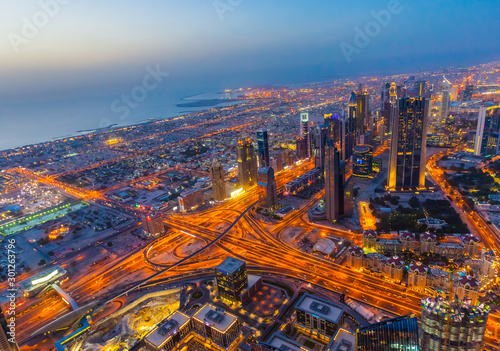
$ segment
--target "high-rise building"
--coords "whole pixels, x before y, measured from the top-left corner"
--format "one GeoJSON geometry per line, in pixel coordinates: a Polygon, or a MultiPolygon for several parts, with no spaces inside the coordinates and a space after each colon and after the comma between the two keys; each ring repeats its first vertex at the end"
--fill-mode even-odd
{"type": "Polygon", "coordinates": [[[357,112],[356,119],[356,124],[359,131],[360,135],[362,135],[373,128],[372,123],[369,107],[369,93],[363,89],[362,84],[359,84],[358,91],[356,97],[356,105],[357,103],[356,112],[357,112]]]}
{"type": "Polygon", "coordinates": [[[301,113],[300,116],[300,134],[301,138],[305,140],[307,153],[307,158],[311,158],[312,156],[312,142],[310,133],[310,129],[309,114],[307,113],[301,113]]]}
{"type": "Polygon", "coordinates": [[[276,182],[274,175],[274,171],[272,167],[260,167],[258,173],[258,181],[259,195],[261,202],[262,206],[269,209],[275,209],[278,203],[276,182]]]}
{"type": "Polygon", "coordinates": [[[325,169],[324,168],[325,158],[325,150],[327,142],[329,138],[329,126],[325,124],[317,127],[316,139],[314,145],[315,143],[315,166],[321,170],[325,169]]]}
{"type": "Polygon", "coordinates": [[[199,335],[219,346],[216,348],[212,346],[211,348],[216,349],[228,350],[229,349],[236,349],[236,344],[241,333],[241,326],[237,317],[227,312],[221,308],[207,303],[199,308],[192,318],[193,328],[199,335]]]}
{"type": "Polygon", "coordinates": [[[419,351],[418,319],[413,315],[406,315],[387,320],[358,329],[356,333],[356,351],[400,351],[404,350],[411,351],[419,351]]]}
{"type": "Polygon", "coordinates": [[[302,160],[308,157],[307,154],[307,143],[305,139],[303,138],[298,138],[296,141],[296,159],[298,160],[302,160]]]}
{"type": "Polygon", "coordinates": [[[500,106],[487,107],[480,107],[478,117],[476,135],[475,150],[474,154],[480,156],[497,155],[499,147],[498,143],[499,139],[500,123],[500,106]]]}
{"type": "Polygon", "coordinates": [[[391,83],[389,82],[384,82],[382,86],[381,93],[381,110],[385,109],[384,108],[384,102],[386,101],[390,101],[390,91],[391,83]]]}
{"type": "Polygon", "coordinates": [[[390,87],[389,98],[390,102],[394,105],[398,104],[397,103],[398,97],[398,87],[395,82],[392,82],[390,87]]]}
{"type": "Polygon", "coordinates": [[[342,138],[341,142],[342,160],[347,160],[352,156],[353,148],[356,144],[357,136],[357,127],[356,123],[357,117],[357,110],[356,95],[353,91],[350,96],[348,105],[347,114],[342,121],[342,138]]]}
{"type": "Polygon", "coordinates": [[[240,296],[248,288],[248,280],[246,267],[246,263],[243,261],[233,257],[225,258],[227,259],[215,268],[217,286],[218,296],[224,301],[232,303],[240,302],[240,296]]]}
{"type": "Polygon", "coordinates": [[[0,324],[1,328],[0,333],[0,351],[18,351],[19,347],[16,341],[16,337],[12,335],[9,325],[11,323],[4,314],[2,310],[0,310],[0,324]]]}
{"type": "Polygon", "coordinates": [[[467,84],[464,90],[463,91],[463,100],[461,100],[465,102],[473,100],[472,99],[474,86],[471,84],[467,84]]]}
{"type": "Polygon", "coordinates": [[[328,132],[327,138],[333,140],[335,144],[336,143],[340,144],[342,136],[342,131],[341,120],[340,116],[331,114],[325,114],[324,117],[324,125],[326,125],[327,126],[328,132]]]}
{"type": "Polygon", "coordinates": [[[359,177],[371,177],[373,173],[373,148],[368,145],[358,145],[354,147],[353,164],[353,175],[359,177]]]}
{"type": "Polygon", "coordinates": [[[422,311],[421,318],[421,351],[480,351],[484,342],[484,336],[486,329],[488,317],[490,310],[488,306],[483,304],[479,305],[473,305],[469,300],[455,301],[438,297],[434,298],[428,297],[421,300],[422,311]]]}
{"type": "Polygon", "coordinates": [[[345,162],[340,160],[340,154],[337,148],[330,142],[326,149],[324,178],[325,180],[325,193],[326,215],[327,220],[332,221],[336,221],[344,218],[344,196],[345,174],[345,162]]]}
{"type": "Polygon", "coordinates": [[[414,86],[413,93],[414,97],[424,96],[426,91],[426,82],[424,81],[425,80],[415,81],[414,86]]]}
{"type": "Polygon", "coordinates": [[[251,188],[256,185],[257,181],[257,174],[258,170],[257,163],[257,159],[254,148],[249,138],[245,140],[240,140],[238,146],[237,152],[238,160],[238,172],[240,184],[243,189],[247,190],[251,188]]]}
{"type": "Polygon", "coordinates": [[[267,130],[263,129],[257,131],[258,149],[260,165],[260,167],[269,167],[270,165],[269,147],[267,130]]]}
{"type": "Polygon", "coordinates": [[[144,232],[148,235],[153,236],[158,236],[164,234],[166,232],[162,217],[157,215],[149,215],[142,218],[144,232]]]}
{"type": "Polygon", "coordinates": [[[426,150],[427,128],[428,111],[429,109],[428,100],[422,97],[414,98],[404,97],[399,100],[398,116],[393,120],[393,128],[388,179],[388,186],[389,190],[403,190],[420,189],[425,187],[425,172],[426,150]]]}
{"type": "Polygon", "coordinates": [[[443,79],[442,95],[441,104],[441,118],[445,120],[448,115],[450,100],[450,96],[451,84],[444,76],[443,79]]]}
{"type": "Polygon", "coordinates": [[[219,164],[218,160],[215,158],[210,169],[211,173],[212,187],[212,195],[214,200],[219,201],[223,201],[226,197],[226,192],[224,175],[224,171],[223,167],[219,164]]]}

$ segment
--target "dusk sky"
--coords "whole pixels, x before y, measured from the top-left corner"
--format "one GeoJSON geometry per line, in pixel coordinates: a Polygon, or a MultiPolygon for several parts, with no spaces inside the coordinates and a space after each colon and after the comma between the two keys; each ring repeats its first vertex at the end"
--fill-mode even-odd
{"type": "Polygon", "coordinates": [[[24,110],[33,103],[45,102],[76,103],[86,101],[85,106],[90,109],[93,101],[103,98],[108,106],[111,98],[128,90],[144,76],[145,67],[160,65],[163,70],[169,72],[168,85],[161,89],[162,95],[174,92],[178,95],[260,84],[283,84],[325,80],[351,74],[408,71],[424,68],[481,63],[497,58],[500,47],[500,7],[496,1],[474,0],[463,1],[401,0],[398,6],[399,10],[359,53],[353,53],[349,64],[339,47],[342,42],[353,45],[356,27],[363,29],[373,18],[371,12],[386,11],[391,1],[356,0],[352,1],[244,0],[196,0],[180,1],[152,0],[145,2],[119,0],[64,0],[45,24],[42,3],[52,3],[58,0],[22,1],[7,0],[0,5],[0,122],[16,117],[16,107],[26,116],[32,115],[24,110]],[[29,39],[23,32],[27,18],[33,24],[34,17],[43,23],[29,39]]]}

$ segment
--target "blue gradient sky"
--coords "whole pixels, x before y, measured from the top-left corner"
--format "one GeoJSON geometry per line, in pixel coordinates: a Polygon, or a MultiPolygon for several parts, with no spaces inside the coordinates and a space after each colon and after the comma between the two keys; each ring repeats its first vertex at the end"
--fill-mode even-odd
{"type": "Polygon", "coordinates": [[[9,39],[10,33],[21,34],[24,18],[30,19],[41,10],[40,3],[51,0],[5,0],[0,3],[0,123],[15,115],[15,106],[41,102],[49,108],[51,102],[87,101],[90,105],[94,99],[108,99],[128,89],[143,76],[145,66],[160,64],[163,69],[171,73],[167,87],[161,90],[162,94],[188,92],[262,84],[284,84],[328,79],[355,73],[393,72],[433,67],[479,63],[500,58],[500,7],[497,0],[401,0],[402,12],[392,18],[388,26],[348,63],[339,48],[341,42],[353,43],[355,26],[364,27],[372,18],[369,12],[386,9],[389,1],[361,0],[342,1],[330,0],[244,0],[230,12],[226,12],[222,22],[211,0],[152,0],[140,2],[135,0],[68,0],[37,34],[15,52],[9,39]],[[9,109],[9,118],[2,114],[2,107],[9,109]]]}

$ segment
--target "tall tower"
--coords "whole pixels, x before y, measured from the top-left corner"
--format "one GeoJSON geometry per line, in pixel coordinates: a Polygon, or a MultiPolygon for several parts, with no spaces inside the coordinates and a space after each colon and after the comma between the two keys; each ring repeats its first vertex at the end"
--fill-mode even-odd
{"type": "Polygon", "coordinates": [[[388,186],[389,190],[409,190],[423,188],[425,187],[425,172],[427,129],[427,123],[429,106],[428,101],[422,97],[414,98],[404,97],[399,100],[399,109],[397,117],[394,117],[388,180],[388,186]]]}
{"type": "Polygon", "coordinates": [[[390,88],[389,97],[389,101],[390,99],[391,104],[396,105],[397,103],[398,96],[397,94],[398,88],[395,82],[392,82],[390,88]]]}
{"type": "Polygon", "coordinates": [[[244,190],[248,190],[257,184],[257,158],[255,154],[255,151],[250,139],[245,140],[240,140],[238,146],[237,152],[238,160],[238,172],[240,184],[244,190]]]}
{"type": "Polygon", "coordinates": [[[210,171],[211,171],[212,189],[212,195],[215,201],[223,201],[226,197],[226,190],[225,185],[224,172],[223,168],[219,163],[217,159],[214,159],[210,171]]]}
{"type": "Polygon", "coordinates": [[[275,180],[274,171],[272,167],[260,167],[258,173],[258,180],[259,196],[263,207],[274,210],[278,202],[277,193],[276,181],[275,180]]]}
{"type": "Polygon", "coordinates": [[[357,110],[357,128],[359,131],[360,135],[364,135],[367,131],[373,128],[370,114],[369,105],[369,96],[368,92],[363,89],[362,84],[359,84],[358,92],[356,96],[357,110]]]}
{"type": "Polygon", "coordinates": [[[19,347],[16,341],[16,338],[10,335],[9,321],[4,314],[2,310],[0,310],[0,324],[1,328],[0,333],[0,351],[19,351],[19,347]]]}
{"type": "Polygon", "coordinates": [[[344,214],[344,194],[345,172],[345,162],[340,161],[340,154],[337,148],[330,142],[326,148],[325,165],[325,172],[324,176],[325,180],[325,193],[326,215],[327,220],[332,221],[336,221],[342,219],[344,214]]]}
{"type": "Polygon", "coordinates": [[[416,97],[420,96],[424,96],[424,95],[426,91],[426,82],[423,80],[419,80],[421,81],[416,81],[414,84],[414,94],[412,94],[416,97]]]}
{"type": "Polygon", "coordinates": [[[310,133],[309,122],[309,114],[307,113],[301,113],[300,116],[300,130],[301,138],[305,140],[307,149],[307,157],[310,158],[312,157],[312,146],[310,133]]]}
{"type": "Polygon", "coordinates": [[[347,114],[344,118],[342,122],[342,145],[341,143],[342,159],[347,160],[351,157],[353,150],[354,146],[356,145],[357,133],[356,127],[357,111],[356,95],[353,91],[350,96],[348,105],[347,114]]]}
{"type": "Polygon", "coordinates": [[[324,124],[318,127],[318,132],[316,133],[315,148],[315,167],[324,170],[325,156],[325,150],[327,143],[328,138],[329,140],[329,129],[328,125],[324,124]]]}
{"type": "Polygon", "coordinates": [[[486,108],[482,106],[479,111],[476,135],[475,154],[485,156],[499,154],[500,144],[500,105],[486,108]]]}
{"type": "Polygon", "coordinates": [[[260,167],[269,167],[270,158],[269,155],[269,151],[268,134],[266,129],[262,129],[258,131],[257,130],[258,149],[259,155],[260,167]]]}
{"type": "Polygon", "coordinates": [[[442,101],[441,99],[441,118],[445,120],[448,115],[450,100],[450,96],[451,84],[443,75],[442,101]]]}

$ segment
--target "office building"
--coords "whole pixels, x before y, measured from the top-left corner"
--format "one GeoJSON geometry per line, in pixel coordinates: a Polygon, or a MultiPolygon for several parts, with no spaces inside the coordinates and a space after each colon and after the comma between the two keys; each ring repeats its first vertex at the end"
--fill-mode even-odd
{"type": "Polygon", "coordinates": [[[358,329],[356,333],[356,350],[361,351],[409,351],[419,351],[418,321],[416,315],[407,315],[387,320],[358,329]]]}
{"type": "Polygon", "coordinates": [[[249,138],[245,140],[240,140],[238,144],[237,152],[238,160],[238,173],[240,185],[244,190],[248,190],[257,184],[257,171],[258,173],[257,159],[254,148],[249,138]]]}
{"type": "Polygon", "coordinates": [[[274,171],[272,167],[260,167],[258,173],[258,181],[259,197],[261,201],[261,206],[268,209],[273,210],[275,209],[278,203],[276,182],[274,175],[274,171]]]}
{"type": "Polygon", "coordinates": [[[301,113],[300,116],[300,135],[301,139],[305,140],[306,146],[307,156],[306,154],[307,159],[312,157],[312,143],[309,118],[309,114],[307,113],[301,113]]]}
{"type": "Polygon", "coordinates": [[[475,149],[474,154],[478,156],[489,156],[497,154],[498,146],[498,137],[500,126],[500,106],[494,106],[489,108],[483,107],[479,108],[476,136],[475,149]]]}
{"type": "Polygon", "coordinates": [[[421,81],[415,81],[414,86],[413,93],[414,97],[424,96],[426,91],[426,82],[423,80],[419,80],[421,81]]]}
{"type": "Polygon", "coordinates": [[[185,191],[179,195],[178,199],[178,203],[180,212],[185,212],[196,209],[198,207],[203,204],[204,200],[204,193],[203,189],[193,188],[185,191]]]}
{"type": "Polygon", "coordinates": [[[342,120],[340,116],[331,114],[325,114],[324,117],[324,125],[326,125],[328,132],[327,138],[333,140],[334,143],[341,143],[342,133],[342,120]]]}
{"type": "Polygon", "coordinates": [[[236,316],[233,315],[220,308],[207,303],[196,312],[192,318],[194,330],[200,335],[213,342],[218,346],[224,349],[229,349],[241,334],[240,328],[240,324],[236,316]]]}
{"type": "Polygon", "coordinates": [[[442,95],[441,104],[441,118],[445,120],[448,115],[450,100],[450,94],[451,84],[444,76],[443,79],[442,95]]]}
{"type": "Polygon", "coordinates": [[[321,170],[324,170],[325,158],[325,150],[327,143],[328,138],[329,140],[329,126],[325,124],[317,127],[317,131],[314,146],[315,144],[315,167],[321,170]]]}
{"type": "Polygon", "coordinates": [[[224,301],[231,303],[235,303],[240,302],[240,295],[248,288],[248,280],[245,262],[236,258],[228,257],[227,259],[215,268],[217,286],[218,296],[224,301]]]}
{"type": "Polygon", "coordinates": [[[381,110],[385,109],[384,108],[384,102],[390,102],[390,91],[391,83],[389,82],[384,82],[382,86],[381,93],[381,110]]]}
{"type": "Polygon", "coordinates": [[[464,102],[471,101],[472,99],[474,87],[472,84],[467,84],[463,90],[463,96],[462,101],[464,102]]]}
{"type": "Polygon", "coordinates": [[[165,234],[166,230],[163,221],[163,217],[156,215],[149,215],[142,218],[143,225],[143,229],[146,234],[147,235],[156,237],[165,234]]]}
{"type": "Polygon", "coordinates": [[[342,119],[341,124],[341,144],[342,160],[348,160],[352,156],[353,148],[356,144],[357,136],[356,121],[357,117],[357,113],[356,94],[352,92],[349,99],[348,107],[346,116],[342,119]]]}
{"type": "Polygon", "coordinates": [[[193,328],[191,318],[180,311],[175,311],[160,323],[147,334],[144,339],[144,345],[148,350],[153,351],[161,350],[166,351],[172,350],[184,339],[186,335],[190,333],[193,328]]]}
{"type": "Polygon", "coordinates": [[[296,321],[295,325],[299,332],[312,338],[328,344],[334,336],[339,328],[343,323],[345,312],[345,307],[309,294],[304,294],[298,301],[295,306],[296,321]]]}
{"type": "Polygon", "coordinates": [[[336,221],[344,218],[344,196],[345,174],[345,162],[340,160],[340,154],[337,148],[333,146],[331,143],[326,147],[325,166],[324,178],[325,180],[325,193],[326,215],[327,220],[332,221],[336,221]]]}
{"type": "Polygon", "coordinates": [[[0,324],[1,328],[0,333],[0,351],[18,351],[19,347],[16,341],[16,336],[14,331],[14,335],[12,334],[10,329],[9,324],[14,323],[14,329],[15,331],[15,320],[13,323],[0,309],[0,324]]]}
{"type": "Polygon", "coordinates": [[[268,138],[268,134],[267,130],[263,129],[257,131],[258,150],[259,156],[260,167],[269,167],[270,165],[269,145],[268,138]]]}
{"type": "Polygon", "coordinates": [[[414,98],[403,97],[399,101],[399,109],[398,118],[394,118],[390,158],[388,181],[388,186],[389,190],[408,190],[421,189],[425,187],[425,173],[426,151],[428,110],[429,110],[428,100],[422,97],[414,98]]]}
{"type": "Polygon", "coordinates": [[[373,160],[373,150],[371,146],[367,145],[358,145],[354,147],[353,166],[353,175],[359,177],[371,177],[373,172],[372,166],[373,160]]]}
{"type": "Polygon", "coordinates": [[[421,351],[433,351],[437,350],[450,351],[479,351],[483,346],[488,317],[490,311],[489,306],[483,304],[479,305],[474,305],[467,300],[459,301],[453,301],[453,299],[448,299],[427,297],[421,300],[422,311],[421,316],[421,351]]]}
{"type": "Polygon", "coordinates": [[[296,159],[298,160],[302,160],[307,158],[307,143],[305,139],[303,138],[298,138],[296,141],[296,159]]]}
{"type": "Polygon", "coordinates": [[[212,186],[212,196],[215,201],[221,201],[225,200],[226,196],[226,192],[224,174],[224,169],[219,163],[217,159],[214,159],[210,170],[211,174],[212,186]]]}
{"type": "Polygon", "coordinates": [[[364,134],[369,130],[373,129],[369,106],[369,93],[363,89],[362,85],[360,83],[356,97],[356,113],[357,111],[356,121],[357,129],[362,136],[364,134]]]}

